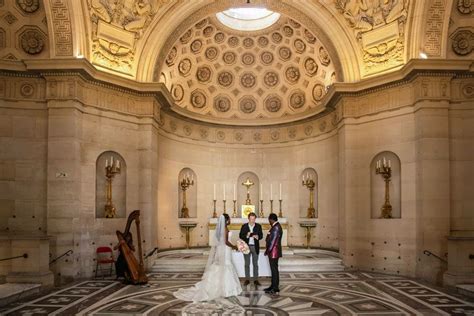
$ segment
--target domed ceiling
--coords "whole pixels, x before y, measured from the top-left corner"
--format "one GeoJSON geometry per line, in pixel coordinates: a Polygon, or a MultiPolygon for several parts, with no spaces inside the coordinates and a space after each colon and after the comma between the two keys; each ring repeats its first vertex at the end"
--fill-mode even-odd
{"type": "Polygon", "coordinates": [[[164,82],[175,100],[174,111],[192,118],[213,123],[241,125],[263,125],[281,123],[295,120],[317,112],[328,86],[337,80],[337,72],[327,49],[317,36],[302,24],[283,15],[272,25],[262,30],[252,31],[241,31],[229,28],[212,15],[200,21],[186,31],[175,42],[162,65],[160,82],[164,82]]]}

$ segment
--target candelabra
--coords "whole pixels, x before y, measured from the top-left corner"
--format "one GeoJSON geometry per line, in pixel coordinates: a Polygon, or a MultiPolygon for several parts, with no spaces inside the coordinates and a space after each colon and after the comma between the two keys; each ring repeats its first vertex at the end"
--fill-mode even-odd
{"type": "Polygon", "coordinates": [[[270,213],[273,213],[273,199],[270,199],[270,213]]]}
{"type": "Polygon", "coordinates": [[[309,197],[309,202],[310,204],[307,210],[307,218],[315,218],[314,198],[313,195],[314,190],[315,186],[315,182],[309,177],[308,176],[305,180],[304,175],[303,178],[302,185],[307,187],[309,191],[310,196],[309,197]]]}
{"type": "Polygon", "coordinates": [[[115,164],[112,155],[110,162],[106,159],[106,164],[105,168],[106,174],[106,204],[104,208],[105,212],[105,218],[114,218],[116,215],[116,209],[112,202],[112,181],[116,174],[120,174],[121,169],[120,164],[120,160],[116,159],[115,164]]]}
{"type": "Polygon", "coordinates": [[[381,208],[381,218],[392,218],[392,207],[390,203],[389,186],[389,184],[391,180],[391,173],[392,171],[391,166],[391,162],[392,161],[388,160],[388,164],[385,158],[382,159],[384,160],[378,160],[376,164],[376,174],[381,174],[384,179],[385,183],[385,201],[381,208]]]}
{"type": "Polygon", "coordinates": [[[188,174],[187,176],[186,174],[180,182],[180,186],[183,192],[183,205],[181,209],[181,218],[189,218],[189,209],[187,208],[186,201],[186,192],[189,187],[195,184],[194,183],[193,175],[191,179],[188,174]]]}
{"type": "Polygon", "coordinates": [[[213,201],[213,218],[217,218],[216,205],[217,200],[215,198],[213,201]]]}
{"type": "Polygon", "coordinates": [[[279,212],[278,217],[282,218],[283,217],[282,208],[282,199],[279,199],[279,212]]]}
{"type": "Polygon", "coordinates": [[[235,218],[237,217],[236,205],[236,201],[234,198],[233,203],[233,212],[232,217],[235,218]]]}
{"type": "Polygon", "coordinates": [[[263,204],[263,200],[260,200],[260,204],[259,217],[262,218],[264,217],[263,204]]]}
{"type": "Polygon", "coordinates": [[[226,201],[224,198],[223,203],[223,214],[226,214],[226,201]]]}

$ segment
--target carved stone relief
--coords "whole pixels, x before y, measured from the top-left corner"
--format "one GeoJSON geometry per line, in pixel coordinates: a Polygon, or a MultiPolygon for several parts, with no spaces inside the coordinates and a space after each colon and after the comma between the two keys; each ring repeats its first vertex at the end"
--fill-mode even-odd
{"type": "Polygon", "coordinates": [[[344,18],[349,26],[353,29],[354,35],[358,41],[363,53],[364,75],[366,75],[395,67],[404,63],[405,35],[405,26],[408,12],[409,0],[393,0],[378,2],[374,1],[348,0],[334,0],[335,7],[344,18]],[[379,40],[383,38],[383,43],[379,40]]]}

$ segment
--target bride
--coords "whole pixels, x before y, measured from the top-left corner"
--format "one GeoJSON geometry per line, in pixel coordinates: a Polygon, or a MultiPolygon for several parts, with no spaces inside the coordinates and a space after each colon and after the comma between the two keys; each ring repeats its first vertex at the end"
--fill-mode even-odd
{"type": "Polygon", "coordinates": [[[184,301],[191,301],[196,302],[213,300],[218,298],[222,298],[239,295],[242,291],[241,285],[237,274],[232,263],[232,249],[238,248],[229,241],[231,233],[226,226],[230,224],[230,218],[228,214],[224,214],[219,217],[215,232],[214,245],[211,249],[205,271],[201,281],[190,288],[183,288],[173,293],[175,297],[184,301]]]}

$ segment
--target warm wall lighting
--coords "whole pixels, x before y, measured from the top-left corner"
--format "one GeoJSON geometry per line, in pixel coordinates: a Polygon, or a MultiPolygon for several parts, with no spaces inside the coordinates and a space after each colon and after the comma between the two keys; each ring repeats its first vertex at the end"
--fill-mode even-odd
{"type": "Polygon", "coordinates": [[[420,52],[420,58],[425,59],[429,58],[428,57],[426,53],[422,52],[420,52]]]}

